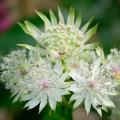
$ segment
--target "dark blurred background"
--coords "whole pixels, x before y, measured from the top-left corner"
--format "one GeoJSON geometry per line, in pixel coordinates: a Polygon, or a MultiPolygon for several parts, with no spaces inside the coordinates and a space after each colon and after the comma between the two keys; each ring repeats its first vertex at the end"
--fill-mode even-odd
{"type": "MultiPolygon", "coordinates": [[[[92,39],[101,41],[103,47],[106,54],[109,53],[110,49],[115,47],[120,48],[120,0],[0,0],[0,57],[5,55],[11,50],[13,50],[17,48],[17,43],[22,43],[35,44],[35,41],[30,37],[24,33],[18,25],[17,22],[20,21],[29,20],[39,27],[43,29],[43,22],[40,18],[36,16],[34,10],[38,10],[44,12],[49,17],[48,10],[51,9],[55,12],[56,16],[57,14],[57,6],[59,5],[61,8],[63,12],[65,17],[66,17],[68,11],[71,6],[75,8],[76,14],[81,13],[83,21],[82,24],[89,20],[90,17],[94,15],[94,19],[91,25],[91,26],[97,23],[99,23],[99,25],[97,33],[94,37],[95,38],[92,39]]],[[[9,91],[5,90],[3,84],[0,84],[0,120],[28,120],[26,119],[33,120],[72,120],[71,110],[70,109],[66,109],[64,106],[58,105],[57,112],[49,111],[49,107],[45,107],[47,108],[39,115],[38,114],[38,108],[36,107],[35,109],[27,111],[27,110],[22,108],[25,103],[21,103],[19,102],[12,104],[12,98],[10,98],[10,94],[9,91]]],[[[76,120],[98,120],[102,119],[100,118],[96,115],[94,111],[88,116],[86,116],[85,110],[81,108],[73,112],[73,119],[76,120]]],[[[120,107],[116,109],[107,113],[103,113],[103,117],[102,120],[120,120],[120,107]]],[[[116,102],[117,106],[120,106],[120,98],[116,98],[116,102]]]]}

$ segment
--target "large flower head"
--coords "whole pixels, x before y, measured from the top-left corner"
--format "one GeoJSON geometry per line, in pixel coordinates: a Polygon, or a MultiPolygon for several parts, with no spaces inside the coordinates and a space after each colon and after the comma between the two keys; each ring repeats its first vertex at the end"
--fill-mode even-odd
{"type": "Polygon", "coordinates": [[[54,63],[53,63],[49,60],[46,58],[42,59],[38,59],[38,54],[31,52],[30,52],[27,57],[26,50],[18,50],[10,53],[10,54],[3,58],[3,63],[1,64],[1,68],[3,71],[1,75],[1,81],[5,83],[6,88],[9,89],[14,97],[14,102],[16,102],[18,100],[24,101],[27,100],[28,102],[25,107],[29,107],[29,109],[30,109],[40,104],[39,113],[44,108],[48,101],[50,101],[49,102],[51,109],[55,110],[57,101],[58,102],[62,102],[62,96],[67,94],[69,93],[67,89],[69,87],[69,83],[64,81],[67,79],[68,75],[68,73],[67,72],[63,72],[64,69],[63,68],[61,61],[57,61],[54,63]]]}
{"type": "Polygon", "coordinates": [[[112,79],[109,75],[105,74],[107,73],[103,66],[102,64],[101,66],[101,59],[97,58],[92,64],[88,64],[87,62],[83,61],[80,62],[80,67],[71,71],[70,76],[73,78],[74,82],[69,89],[74,93],[71,98],[71,100],[75,100],[74,107],[75,108],[77,107],[84,101],[86,111],[87,111],[88,114],[92,105],[97,111],[102,116],[101,109],[103,109],[107,106],[108,107],[114,107],[114,105],[111,100],[110,101],[109,95],[117,95],[117,93],[115,89],[117,87],[115,83],[110,79],[112,79]]]}
{"type": "Polygon", "coordinates": [[[39,30],[38,28],[31,23],[27,21],[25,21],[25,24],[20,23],[21,27],[23,28],[26,33],[34,37],[41,45],[45,47],[48,52],[52,57],[63,58],[67,56],[71,56],[71,54],[74,50],[79,49],[77,50],[80,54],[80,51],[88,48],[89,49],[90,47],[93,48],[95,43],[89,46],[83,47],[87,44],[86,43],[93,34],[95,34],[97,27],[97,25],[96,25],[88,31],[86,32],[87,29],[92,19],[89,20],[84,26],[80,28],[81,22],[81,17],[79,14],[75,20],[75,18],[74,9],[72,8],[70,9],[68,17],[66,23],[60,9],[58,8],[59,17],[59,21],[57,21],[57,19],[52,11],[50,9],[50,15],[51,21],[43,14],[37,11],[36,12],[40,18],[44,21],[45,25],[45,27],[44,31],[39,30]]]}
{"type": "Polygon", "coordinates": [[[28,102],[25,107],[28,107],[30,109],[40,104],[39,111],[40,113],[43,108],[44,108],[48,101],[49,101],[50,106],[52,110],[55,110],[57,101],[58,102],[62,102],[62,96],[67,94],[69,93],[67,89],[69,87],[69,83],[65,82],[65,81],[68,76],[68,74],[67,73],[63,73],[62,63],[59,61],[53,66],[50,61],[46,60],[47,61],[43,61],[43,63],[36,66],[31,67],[28,72],[26,76],[24,78],[24,84],[26,87],[25,94],[22,95],[21,98],[22,101],[27,100],[28,100],[28,102]]]}

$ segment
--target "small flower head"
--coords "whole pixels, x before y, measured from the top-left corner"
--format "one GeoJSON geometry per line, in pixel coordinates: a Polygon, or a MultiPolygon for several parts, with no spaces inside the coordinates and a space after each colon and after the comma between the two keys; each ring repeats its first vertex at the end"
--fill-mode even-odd
{"type": "Polygon", "coordinates": [[[114,78],[114,79],[118,80],[119,83],[120,81],[120,51],[116,49],[112,49],[110,54],[108,55],[107,59],[108,63],[107,64],[107,68],[110,73],[114,78]]]}

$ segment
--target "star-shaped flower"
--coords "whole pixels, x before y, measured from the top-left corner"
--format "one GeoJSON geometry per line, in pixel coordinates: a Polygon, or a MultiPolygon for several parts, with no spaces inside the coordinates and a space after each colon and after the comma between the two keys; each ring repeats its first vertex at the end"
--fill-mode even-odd
{"type": "Polygon", "coordinates": [[[70,74],[70,75],[74,81],[74,82],[69,89],[71,91],[74,93],[71,98],[70,100],[72,101],[75,100],[74,107],[75,108],[77,107],[84,101],[86,111],[89,113],[91,108],[91,105],[95,108],[100,115],[102,115],[101,109],[103,109],[107,106],[108,107],[114,107],[114,105],[111,100],[110,101],[109,95],[117,95],[117,93],[115,89],[115,87],[111,81],[112,78],[111,78],[108,76],[107,75],[104,68],[101,64],[101,60],[102,59],[98,58],[91,64],[86,63],[88,62],[82,61],[80,63],[80,67],[71,71],[70,74]]]}
{"type": "Polygon", "coordinates": [[[70,9],[66,24],[63,15],[59,7],[58,9],[59,21],[57,19],[54,13],[50,10],[50,15],[51,21],[42,13],[36,11],[37,15],[44,21],[45,27],[44,31],[42,31],[39,29],[34,25],[28,21],[25,21],[25,24],[21,23],[18,24],[23,28],[23,29],[26,33],[30,35],[37,40],[37,42],[45,48],[50,56],[53,58],[62,58],[62,59],[66,57],[71,56],[71,53],[76,49],[78,49],[78,51],[95,48],[96,44],[96,43],[87,44],[86,42],[90,39],[91,36],[95,34],[97,27],[97,25],[94,26],[94,27],[87,31],[87,29],[92,20],[92,18],[82,27],[80,29],[81,23],[81,17],[79,14],[75,20],[75,16],[74,9],[72,8],[70,9]]]}
{"type": "Polygon", "coordinates": [[[55,110],[57,101],[58,102],[62,102],[62,96],[67,94],[69,93],[67,89],[69,87],[69,83],[65,81],[68,76],[68,73],[63,73],[63,69],[62,64],[59,60],[53,67],[50,61],[44,61],[43,63],[36,66],[31,67],[28,72],[24,79],[25,79],[24,84],[26,87],[26,94],[24,94],[21,96],[21,100],[24,101],[24,100],[28,100],[28,103],[24,106],[27,107],[30,109],[40,104],[39,111],[40,112],[46,105],[48,101],[52,110],[55,110]]]}

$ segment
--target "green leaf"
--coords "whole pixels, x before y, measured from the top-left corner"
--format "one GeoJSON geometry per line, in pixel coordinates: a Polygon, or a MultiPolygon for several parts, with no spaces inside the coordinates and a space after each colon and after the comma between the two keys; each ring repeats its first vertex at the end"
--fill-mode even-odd
{"type": "Polygon", "coordinates": [[[67,21],[67,25],[74,25],[74,21],[75,17],[74,9],[71,7],[69,12],[67,21]]]}
{"type": "Polygon", "coordinates": [[[49,10],[50,14],[51,21],[53,25],[56,25],[57,23],[57,19],[55,15],[52,11],[53,10],[49,10]]]}

